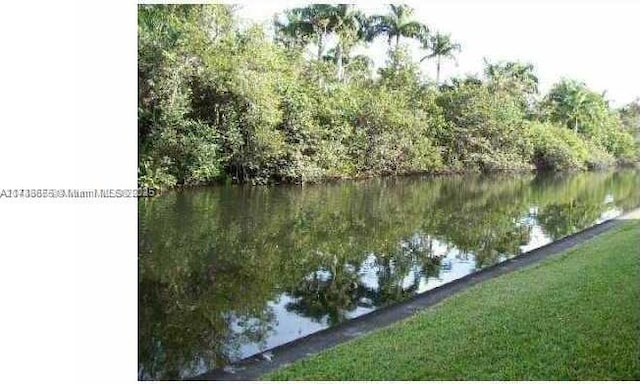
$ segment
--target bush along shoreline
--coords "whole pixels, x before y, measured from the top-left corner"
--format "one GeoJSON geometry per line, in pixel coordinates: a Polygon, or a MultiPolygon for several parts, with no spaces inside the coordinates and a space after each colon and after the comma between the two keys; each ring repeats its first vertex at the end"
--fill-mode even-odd
{"type": "Polygon", "coordinates": [[[640,101],[636,100],[621,108],[612,108],[604,95],[588,88],[583,82],[563,78],[545,94],[540,94],[534,66],[519,62],[485,62],[484,74],[440,80],[440,66],[449,65],[462,48],[447,34],[435,31],[415,18],[409,6],[390,6],[387,15],[365,15],[352,5],[316,5],[286,10],[275,17],[273,25],[245,25],[236,18],[234,5],[140,5],[138,9],[138,185],[161,189],[229,182],[253,184],[302,183],[392,175],[545,170],[585,170],[637,163],[640,156],[640,101]],[[354,52],[377,38],[389,41],[386,65],[374,70],[371,58],[354,52]],[[412,41],[420,43],[424,57],[412,58],[406,45],[412,41]],[[436,80],[425,76],[420,69],[423,61],[437,69],[436,80]]]}

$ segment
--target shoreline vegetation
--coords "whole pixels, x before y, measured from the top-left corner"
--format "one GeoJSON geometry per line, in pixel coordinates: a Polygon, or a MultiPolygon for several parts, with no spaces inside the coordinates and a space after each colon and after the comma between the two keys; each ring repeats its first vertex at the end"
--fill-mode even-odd
{"type": "Polygon", "coordinates": [[[418,380],[630,380],[640,378],[640,327],[640,286],[636,283],[640,277],[640,220],[630,220],[602,234],[538,264],[483,282],[405,320],[301,360],[263,376],[261,380],[418,380]]]}
{"type": "Polygon", "coordinates": [[[138,5],[138,184],[159,189],[225,183],[259,184],[304,183],[394,175],[424,174],[431,175],[489,172],[548,170],[558,171],[596,169],[637,163],[640,158],[640,100],[636,100],[620,108],[612,108],[604,95],[573,79],[562,79],[545,94],[540,94],[534,67],[527,63],[485,61],[484,74],[440,79],[440,67],[450,64],[463,48],[448,34],[436,31],[415,18],[410,7],[392,4],[385,15],[365,15],[354,6],[317,4],[286,10],[274,17],[273,25],[240,25],[233,5],[138,5]],[[387,64],[375,70],[371,58],[354,53],[375,39],[388,40],[387,64]],[[407,42],[416,41],[422,46],[423,58],[414,58],[408,53],[407,42]],[[436,80],[425,76],[419,68],[422,61],[437,68],[436,80]]]}

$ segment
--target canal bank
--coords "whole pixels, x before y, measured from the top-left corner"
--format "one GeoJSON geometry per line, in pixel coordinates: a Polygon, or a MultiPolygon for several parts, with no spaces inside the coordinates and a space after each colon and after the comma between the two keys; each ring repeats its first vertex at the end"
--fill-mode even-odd
{"type": "MultiPolygon", "coordinates": [[[[569,249],[599,235],[622,225],[628,220],[640,219],[640,209],[635,209],[615,219],[610,220],[569,236],[557,241],[469,275],[426,292],[404,302],[392,305],[343,323],[335,327],[318,332],[243,360],[229,367],[212,371],[194,378],[196,380],[254,380],[274,370],[352,339],[354,339],[407,318],[418,312],[428,308],[455,294],[479,283],[523,268],[560,254],[569,249]]],[[[363,379],[360,377],[353,377],[350,379],[363,379]]]]}

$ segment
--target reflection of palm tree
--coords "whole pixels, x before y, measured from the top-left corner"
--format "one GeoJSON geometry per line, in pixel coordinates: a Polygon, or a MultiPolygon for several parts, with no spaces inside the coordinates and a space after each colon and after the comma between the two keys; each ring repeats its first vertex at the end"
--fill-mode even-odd
{"type": "Polygon", "coordinates": [[[297,300],[287,305],[286,309],[320,321],[327,317],[330,326],[345,321],[347,313],[356,309],[361,302],[366,302],[365,306],[377,307],[404,300],[416,294],[422,279],[438,275],[442,257],[433,255],[432,237],[417,235],[390,249],[391,251],[377,256],[375,268],[378,281],[377,288],[371,288],[359,282],[358,269],[352,264],[340,261],[336,256],[331,263],[306,278],[289,294],[297,300]],[[413,280],[408,284],[403,284],[409,275],[413,280]]]}
{"type": "Polygon", "coordinates": [[[289,294],[298,300],[286,305],[287,310],[295,312],[307,317],[320,321],[327,315],[329,325],[333,326],[345,320],[347,312],[353,310],[357,307],[358,298],[357,294],[358,288],[358,278],[355,272],[355,268],[345,268],[344,264],[335,262],[329,270],[323,270],[315,272],[304,280],[294,289],[289,294]]]}
{"type": "Polygon", "coordinates": [[[400,246],[396,247],[391,253],[387,253],[377,256],[377,265],[378,289],[373,289],[362,286],[360,294],[370,300],[374,306],[382,306],[401,301],[413,296],[418,291],[421,280],[430,277],[438,277],[443,256],[433,255],[432,236],[416,235],[409,239],[402,241],[400,246]],[[412,279],[408,285],[403,284],[410,275],[412,279]]]}
{"type": "Polygon", "coordinates": [[[549,204],[541,208],[538,217],[538,221],[547,233],[555,240],[566,236],[588,227],[594,224],[598,220],[603,209],[603,202],[592,202],[571,200],[569,203],[555,203],[549,204]]]}
{"type": "Polygon", "coordinates": [[[405,283],[405,291],[397,290],[408,274],[417,271],[417,276],[435,276],[443,268],[430,245],[431,238],[420,235],[423,240],[414,241],[406,236],[418,228],[453,248],[466,250],[473,254],[492,247],[503,253],[517,247],[519,232],[513,230],[515,224],[534,202],[539,208],[539,219],[546,232],[598,218],[598,208],[607,193],[611,193],[619,207],[634,207],[640,203],[640,196],[637,192],[637,171],[615,177],[590,173],[544,180],[542,176],[519,178],[519,183],[484,177],[477,180],[472,177],[436,179],[428,182],[407,180],[377,180],[370,183],[329,185],[301,190],[290,188],[249,190],[235,187],[197,193],[169,194],[157,199],[140,200],[139,213],[139,363],[142,378],[176,378],[201,361],[220,367],[243,342],[263,341],[273,317],[268,313],[269,303],[285,287],[306,304],[297,313],[331,315],[332,323],[338,322],[365,298],[379,306],[410,296],[420,281],[416,278],[405,283]],[[378,257],[370,259],[373,279],[378,268],[382,269],[379,289],[365,289],[361,276],[363,261],[373,253],[378,257]],[[319,274],[305,284],[300,283],[308,273],[323,267],[331,277],[331,282],[319,274]],[[314,253],[320,249],[331,255],[339,255],[339,264],[314,253]],[[212,262],[216,265],[211,273],[212,281],[206,271],[212,262]],[[247,320],[241,329],[236,328],[238,319],[247,320]],[[573,207],[559,204],[574,200],[573,207]]]}
{"type": "Polygon", "coordinates": [[[434,254],[433,246],[434,236],[427,235],[422,237],[423,247],[427,247],[426,248],[418,250],[416,259],[417,263],[420,268],[420,276],[426,279],[429,277],[438,277],[440,273],[444,256],[434,254]],[[426,242],[426,245],[423,244],[426,242]]]}
{"type": "Polygon", "coordinates": [[[524,225],[516,227],[512,224],[507,227],[500,228],[496,231],[487,231],[479,240],[477,249],[473,250],[476,267],[476,269],[481,269],[485,267],[493,265],[502,261],[506,258],[516,256],[520,251],[520,246],[527,244],[530,240],[532,226],[528,225],[524,225]]]}
{"type": "Polygon", "coordinates": [[[475,206],[470,204],[460,206],[438,224],[437,227],[443,237],[460,251],[458,258],[474,258],[477,270],[496,263],[505,257],[510,257],[519,253],[519,247],[527,242],[530,235],[531,225],[515,225],[516,221],[521,217],[521,208],[517,206],[509,207],[502,205],[502,199],[496,198],[475,206]]]}

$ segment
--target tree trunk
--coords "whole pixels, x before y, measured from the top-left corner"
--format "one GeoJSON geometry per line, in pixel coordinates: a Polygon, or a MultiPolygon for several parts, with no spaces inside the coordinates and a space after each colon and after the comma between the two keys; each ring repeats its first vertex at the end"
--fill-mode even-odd
{"type": "Polygon", "coordinates": [[[336,51],[337,73],[337,77],[338,81],[342,81],[344,77],[343,55],[343,49],[341,44],[339,43],[337,46],[336,51]]]}
{"type": "Polygon", "coordinates": [[[441,60],[440,62],[440,58],[438,55],[437,61],[437,65],[436,82],[436,87],[440,86],[439,85],[440,71],[441,60]]]}
{"type": "Polygon", "coordinates": [[[318,46],[317,59],[318,61],[322,60],[322,54],[324,50],[324,46],[323,35],[319,35],[318,38],[318,46]]]}
{"type": "Polygon", "coordinates": [[[400,36],[399,32],[396,36],[395,51],[394,49],[395,54],[393,58],[393,67],[396,73],[397,74],[399,70],[399,66],[398,53],[400,36]]]}

